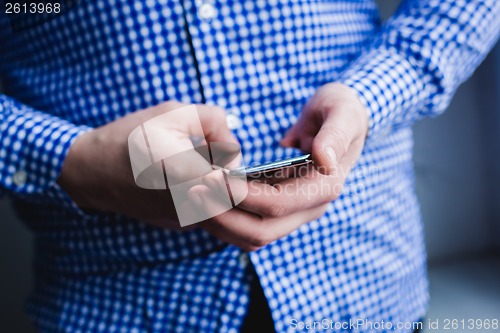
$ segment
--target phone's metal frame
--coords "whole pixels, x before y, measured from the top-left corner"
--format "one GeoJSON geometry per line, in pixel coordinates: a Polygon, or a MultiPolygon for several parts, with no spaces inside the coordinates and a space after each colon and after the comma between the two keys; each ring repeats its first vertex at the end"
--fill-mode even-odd
{"type": "Polygon", "coordinates": [[[238,177],[245,176],[252,177],[277,171],[288,167],[304,165],[308,164],[312,162],[311,156],[310,154],[301,155],[301,156],[285,159],[285,160],[269,162],[259,165],[239,168],[229,171],[229,175],[238,177]]]}

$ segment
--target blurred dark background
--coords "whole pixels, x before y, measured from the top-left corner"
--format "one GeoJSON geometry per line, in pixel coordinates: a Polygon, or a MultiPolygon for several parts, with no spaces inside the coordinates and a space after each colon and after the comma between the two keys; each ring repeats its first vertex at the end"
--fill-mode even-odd
{"type": "MultiPolygon", "coordinates": [[[[467,83],[461,87],[448,111],[441,117],[420,122],[415,127],[415,163],[417,174],[417,188],[425,223],[431,285],[431,307],[427,318],[438,319],[499,318],[500,308],[500,188],[500,45],[495,49],[467,83]]],[[[0,198],[0,320],[3,332],[27,333],[32,331],[23,313],[23,305],[32,285],[31,266],[33,237],[11,211],[8,200],[0,198]]],[[[388,17],[398,5],[399,0],[378,0],[384,18],[388,17]]]]}

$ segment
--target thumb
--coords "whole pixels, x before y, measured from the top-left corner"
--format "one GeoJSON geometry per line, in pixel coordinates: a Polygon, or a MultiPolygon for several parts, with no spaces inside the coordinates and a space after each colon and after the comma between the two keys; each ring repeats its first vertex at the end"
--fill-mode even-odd
{"type": "Polygon", "coordinates": [[[327,175],[331,175],[335,173],[340,162],[347,152],[352,141],[353,140],[349,130],[341,126],[341,123],[333,116],[326,119],[315,138],[312,145],[312,154],[317,170],[321,173],[327,175]]]}
{"type": "Polygon", "coordinates": [[[238,167],[241,163],[241,146],[228,125],[225,111],[219,107],[208,105],[197,105],[198,113],[203,130],[203,135],[205,143],[209,143],[210,151],[211,162],[215,164],[229,169],[238,167]]]}
{"type": "Polygon", "coordinates": [[[227,125],[226,114],[224,110],[216,106],[208,105],[196,105],[200,119],[203,129],[203,133],[207,141],[214,142],[229,142],[239,144],[237,139],[227,125]]]}

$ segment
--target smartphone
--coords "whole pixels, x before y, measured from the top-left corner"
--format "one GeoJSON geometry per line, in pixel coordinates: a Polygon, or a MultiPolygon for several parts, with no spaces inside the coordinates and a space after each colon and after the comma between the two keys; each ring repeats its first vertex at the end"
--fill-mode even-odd
{"type": "Polygon", "coordinates": [[[283,169],[305,165],[312,163],[313,161],[310,154],[306,154],[297,157],[289,158],[282,160],[274,161],[254,166],[251,166],[234,169],[229,171],[229,175],[239,177],[246,176],[255,178],[260,176],[267,175],[271,174],[283,169]]]}

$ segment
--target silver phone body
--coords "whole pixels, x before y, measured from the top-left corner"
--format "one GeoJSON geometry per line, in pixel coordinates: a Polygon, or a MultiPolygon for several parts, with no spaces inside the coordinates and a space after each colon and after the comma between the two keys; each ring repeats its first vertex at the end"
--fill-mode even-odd
{"type": "Polygon", "coordinates": [[[262,175],[272,173],[282,169],[303,165],[306,165],[312,162],[310,153],[296,157],[289,158],[282,160],[269,162],[254,166],[250,166],[241,168],[234,169],[229,171],[229,175],[233,176],[242,177],[240,176],[255,177],[262,175]]]}

